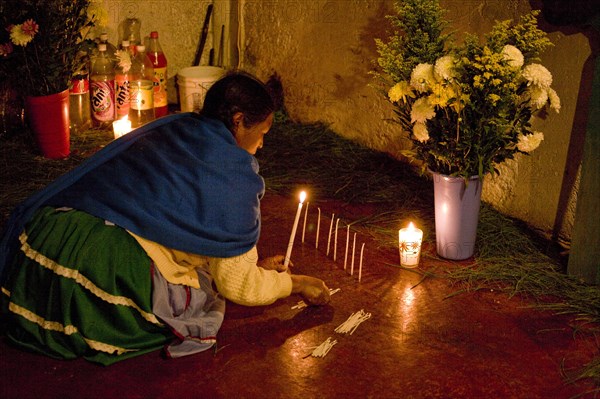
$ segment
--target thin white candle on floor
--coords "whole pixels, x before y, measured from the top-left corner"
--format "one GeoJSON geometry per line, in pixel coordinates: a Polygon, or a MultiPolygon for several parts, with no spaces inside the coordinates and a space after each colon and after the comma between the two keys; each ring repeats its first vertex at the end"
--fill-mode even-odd
{"type": "Polygon", "coordinates": [[[315,247],[315,249],[319,249],[318,248],[319,232],[320,228],[321,212],[320,207],[318,207],[318,216],[316,232],[315,247]]]}
{"type": "Polygon", "coordinates": [[[356,233],[354,233],[353,240],[352,252],[351,265],[351,273],[349,274],[353,275],[354,265],[355,253],[356,237],[356,233]]]}
{"type": "Polygon", "coordinates": [[[349,241],[350,225],[348,225],[347,228],[346,246],[345,249],[344,268],[345,271],[347,267],[348,250],[349,246],[349,241]]]}
{"type": "Polygon", "coordinates": [[[306,194],[303,190],[300,194],[300,200],[294,222],[292,231],[290,237],[286,254],[284,261],[284,265],[286,268],[289,264],[295,236],[303,204],[306,197],[306,194]]]}
{"type": "Polygon", "coordinates": [[[331,235],[333,227],[333,223],[335,214],[332,214],[332,216],[329,230],[327,247],[326,254],[326,256],[328,256],[330,251],[331,235]]]}
{"type": "Polygon", "coordinates": [[[307,219],[308,208],[310,203],[307,200],[306,207],[304,217],[303,225],[302,238],[302,243],[304,243],[305,239],[305,234],[307,219]]]}
{"type": "Polygon", "coordinates": [[[336,261],[337,249],[337,245],[338,227],[340,219],[338,218],[336,222],[335,231],[334,242],[333,259],[334,263],[336,261]]]}
{"type": "Polygon", "coordinates": [[[361,281],[362,271],[363,258],[363,254],[365,243],[362,243],[360,255],[359,267],[358,278],[358,282],[360,282],[361,281]]]}

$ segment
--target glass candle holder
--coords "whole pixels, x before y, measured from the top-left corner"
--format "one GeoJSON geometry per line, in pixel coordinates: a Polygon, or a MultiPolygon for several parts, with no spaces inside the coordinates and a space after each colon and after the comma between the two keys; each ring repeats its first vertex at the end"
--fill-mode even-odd
{"type": "Polygon", "coordinates": [[[399,243],[400,265],[406,267],[413,268],[418,266],[420,259],[421,248],[423,233],[423,231],[415,227],[411,221],[408,227],[399,230],[399,243]]]}

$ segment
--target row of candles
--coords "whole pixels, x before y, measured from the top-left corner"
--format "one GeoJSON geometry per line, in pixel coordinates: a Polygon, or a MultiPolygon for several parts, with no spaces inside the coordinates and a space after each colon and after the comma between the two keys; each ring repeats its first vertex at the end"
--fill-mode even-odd
{"type": "MultiPolygon", "coordinates": [[[[408,226],[399,230],[399,248],[400,262],[401,266],[409,268],[417,267],[419,263],[423,234],[423,230],[417,229],[411,221],[408,226]]],[[[305,200],[306,200],[306,192],[302,191],[300,194],[300,199],[288,245],[283,265],[288,266],[291,256],[297,229],[305,200]]],[[[333,261],[335,262],[337,258],[339,218],[336,219],[335,226],[333,252],[333,261]]],[[[347,267],[350,232],[350,223],[347,226],[345,253],[344,262],[344,271],[347,267]]],[[[332,214],[329,230],[327,245],[326,256],[329,256],[331,240],[335,217],[335,214],[332,214]]],[[[353,238],[350,274],[353,275],[354,271],[354,266],[356,243],[356,234],[355,232],[353,238]]],[[[320,208],[318,208],[318,214],[316,230],[315,246],[318,250],[321,213],[320,208]]],[[[361,244],[360,256],[358,276],[358,281],[361,282],[362,272],[363,256],[365,243],[361,244]]],[[[304,243],[308,210],[309,203],[307,201],[304,217],[302,233],[302,243],[304,243]]]]}

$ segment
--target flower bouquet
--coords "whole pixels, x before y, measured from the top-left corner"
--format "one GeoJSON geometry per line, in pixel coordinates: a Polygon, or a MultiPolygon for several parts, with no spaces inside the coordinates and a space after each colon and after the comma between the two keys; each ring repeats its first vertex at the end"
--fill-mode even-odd
{"type": "Polygon", "coordinates": [[[74,72],[80,69],[84,60],[81,56],[81,51],[86,49],[90,44],[85,40],[89,31],[95,24],[103,10],[100,3],[89,0],[23,0],[3,2],[0,8],[0,20],[3,28],[0,37],[0,77],[12,80],[14,85],[26,96],[40,96],[58,93],[68,88],[74,72]]]}
{"type": "Polygon", "coordinates": [[[467,178],[476,175],[480,177],[498,172],[495,166],[519,153],[530,153],[543,141],[543,133],[532,130],[531,118],[549,108],[559,112],[560,100],[555,90],[551,88],[552,75],[539,61],[538,57],[551,43],[544,32],[537,28],[538,10],[524,16],[514,25],[509,21],[497,22],[482,43],[476,35],[468,35],[461,46],[453,44],[451,35],[446,33],[448,25],[437,0],[401,0],[394,5],[398,15],[388,17],[398,30],[387,42],[376,40],[379,57],[377,61],[380,68],[375,74],[383,84],[388,100],[394,104],[398,122],[414,144],[413,149],[403,152],[409,158],[421,161],[424,168],[446,175],[467,178]]]}
{"type": "Polygon", "coordinates": [[[395,3],[396,16],[387,16],[398,30],[387,42],[376,40],[379,57],[377,61],[380,68],[375,74],[388,100],[394,104],[397,121],[413,143],[413,148],[402,153],[406,156],[420,162],[423,169],[427,169],[432,173],[434,182],[436,245],[438,254],[445,258],[457,260],[466,259],[474,254],[482,185],[484,175],[498,173],[496,166],[519,153],[527,154],[536,149],[543,139],[543,133],[532,130],[531,118],[547,109],[560,110],[560,99],[552,87],[552,75],[539,61],[538,56],[551,45],[546,33],[537,28],[537,11],[524,15],[516,25],[510,21],[498,22],[481,42],[476,35],[467,35],[461,46],[454,44],[438,0],[402,0],[395,3]]]}
{"type": "Polygon", "coordinates": [[[8,89],[24,100],[25,114],[42,154],[48,158],[65,158],[70,152],[69,99],[69,88],[73,75],[82,68],[86,60],[83,56],[91,41],[85,40],[90,28],[94,26],[102,7],[90,0],[20,0],[0,3],[0,22],[4,28],[0,30],[0,77],[8,83],[8,89]]]}

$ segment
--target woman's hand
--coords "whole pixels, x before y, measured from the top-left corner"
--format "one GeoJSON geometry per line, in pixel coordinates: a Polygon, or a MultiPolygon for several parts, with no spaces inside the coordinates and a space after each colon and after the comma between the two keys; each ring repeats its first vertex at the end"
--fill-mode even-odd
{"type": "Polygon", "coordinates": [[[323,281],[317,278],[303,275],[292,275],[292,293],[299,293],[308,304],[315,305],[324,305],[328,303],[330,299],[329,289],[323,281]]]}
{"type": "MultiPolygon", "coordinates": [[[[262,268],[268,270],[275,270],[281,272],[289,271],[288,270],[287,266],[284,265],[284,261],[285,257],[282,255],[277,255],[272,257],[266,258],[258,261],[257,265],[262,268]]],[[[291,262],[290,265],[291,267],[291,262]]]]}

